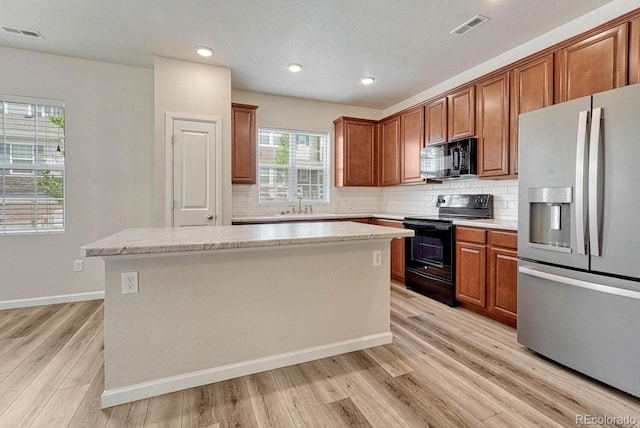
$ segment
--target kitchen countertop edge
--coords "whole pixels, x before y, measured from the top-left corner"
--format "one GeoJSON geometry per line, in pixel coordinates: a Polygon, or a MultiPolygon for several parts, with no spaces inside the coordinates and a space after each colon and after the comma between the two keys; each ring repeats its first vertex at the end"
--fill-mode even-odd
{"type": "Polygon", "coordinates": [[[81,253],[84,257],[137,255],[146,254],[167,254],[179,252],[204,251],[303,244],[332,243],[378,239],[388,239],[414,236],[411,230],[348,222],[307,222],[295,223],[286,222],[265,225],[254,224],[231,226],[218,226],[214,227],[200,226],[185,228],[151,228],[127,229],[105,238],[81,247],[81,253]]]}

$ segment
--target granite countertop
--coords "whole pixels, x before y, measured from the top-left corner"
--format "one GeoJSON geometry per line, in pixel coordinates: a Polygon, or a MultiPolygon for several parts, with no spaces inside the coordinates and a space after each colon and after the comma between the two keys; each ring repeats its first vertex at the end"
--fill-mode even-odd
{"type": "Polygon", "coordinates": [[[378,239],[387,239],[413,236],[414,232],[410,230],[350,222],[301,222],[297,223],[286,222],[273,224],[259,224],[230,226],[169,228],[151,228],[127,229],[105,238],[81,247],[81,252],[84,257],[99,256],[107,256],[217,250],[237,248],[243,248],[352,241],[378,239]]]}
{"type": "MultiPolygon", "coordinates": [[[[315,213],[313,214],[272,214],[253,216],[233,217],[231,221],[239,223],[283,223],[287,222],[319,220],[332,220],[355,218],[363,218],[370,217],[384,219],[403,221],[405,217],[419,217],[425,214],[376,213],[348,213],[344,214],[334,213],[315,213]]],[[[517,231],[517,220],[494,219],[478,220],[461,220],[453,220],[454,225],[477,227],[506,230],[517,231]]]]}
{"type": "Polygon", "coordinates": [[[459,226],[465,226],[486,228],[516,231],[518,230],[518,222],[515,220],[493,219],[477,219],[475,220],[454,220],[453,224],[459,226]]]}
{"type": "Polygon", "coordinates": [[[409,214],[387,213],[377,213],[373,214],[369,213],[314,213],[312,214],[269,214],[249,216],[235,216],[231,219],[233,223],[275,223],[299,221],[324,220],[333,220],[371,217],[385,219],[398,220],[402,221],[409,214]]]}

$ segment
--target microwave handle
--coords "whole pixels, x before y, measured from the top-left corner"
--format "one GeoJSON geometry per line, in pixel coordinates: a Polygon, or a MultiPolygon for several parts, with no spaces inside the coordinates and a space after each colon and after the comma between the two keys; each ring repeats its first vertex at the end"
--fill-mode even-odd
{"type": "Polygon", "coordinates": [[[453,166],[453,170],[456,171],[460,170],[460,148],[455,146],[452,150],[453,166]]]}

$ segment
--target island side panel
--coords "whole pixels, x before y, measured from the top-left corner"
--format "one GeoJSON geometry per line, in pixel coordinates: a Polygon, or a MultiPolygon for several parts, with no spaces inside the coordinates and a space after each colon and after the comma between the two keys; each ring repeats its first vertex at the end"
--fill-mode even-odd
{"type": "MultiPolygon", "coordinates": [[[[343,341],[354,341],[357,348],[357,339],[380,335],[387,344],[390,340],[389,239],[219,251],[203,253],[138,257],[126,256],[105,259],[105,396],[111,391],[135,389],[145,382],[158,383],[154,390],[161,393],[211,382],[211,369],[273,356],[330,345],[343,341]],[[122,295],[121,276],[122,272],[138,272],[139,293],[122,295]],[[373,267],[373,251],[382,251],[382,265],[373,267]],[[171,376],[185,378],[178,382],[163,382],[171,376]],[[210,376],[197,376],[204,369],[210,376]]],[[[241,370],[225,370],[216,380],[248,374],[241,370]]],[[[143,388],[129,396],[139,399],[146,394],[143,388]]],[[[110,397],[106,404],[124,402],[120,397],[110,397]]],[[[282,358],[282,366],[292,364],[282,358]]]]}

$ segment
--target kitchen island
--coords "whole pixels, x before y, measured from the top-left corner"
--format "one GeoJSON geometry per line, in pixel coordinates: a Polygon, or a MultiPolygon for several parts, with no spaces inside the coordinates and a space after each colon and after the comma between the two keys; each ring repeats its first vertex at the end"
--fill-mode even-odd
{"type": "Polygon", "coordinates": [[[107,407],[196,386],[375,346],[390,343],[389,243],[392,238],[412,236],[413,231],[351,222],[326,222],[206,227],[129,229],[82,247],[82,254],[88,257],[101,256],[105,263],[105,390],[102,396],[102,406],[107,407]],[[138,293],[123,294],[125,278],[128,273],[137,273],[138,293]]]}

